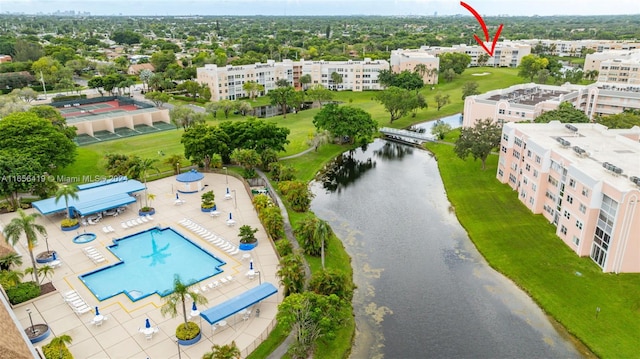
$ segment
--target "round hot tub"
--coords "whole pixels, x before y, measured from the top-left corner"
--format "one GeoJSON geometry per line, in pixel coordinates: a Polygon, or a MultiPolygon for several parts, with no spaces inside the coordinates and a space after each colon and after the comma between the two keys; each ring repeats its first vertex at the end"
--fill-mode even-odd
{"type": "Polygon", "coordinates": [[[79,235],[78,235],[73,238],[73,242],[77,244],[82,244],[90,242],[96,239],[96,237],[97,237],[95,233],[84,233],[79,235]]]}

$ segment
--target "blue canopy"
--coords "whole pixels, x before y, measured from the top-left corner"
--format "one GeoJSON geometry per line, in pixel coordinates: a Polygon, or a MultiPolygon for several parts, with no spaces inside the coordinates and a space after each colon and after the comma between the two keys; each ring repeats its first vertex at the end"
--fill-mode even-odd
{"type": "Polygon", "coordinates": [[[177,175],[176,180],[179,182],[195,182],[203,179],[204,175],[194,169],[191,169],[190,171],[177,175]]]}
{"type": "Polygon", "coordinates": [[[209,324],[213,324],[261,301],[274,294],[279,290],[271,283],[266,282],[245,292],[218,305],[201,312],[200,316],[206,320],[209,324]]]}
{"type": "MultiPolygon", "coordinates": [[[[77,192],[78,197],[77,201],[69,197],[69,208],[83,216],[108,210],[136,202],[136,198],[131,196],[132,193],[144,190],[145,188],[144,184],[136,180],[128,180],[91,187],[77,192]]],[[[66,210],[65,202],[64,198],[60,198],[56,203],[55,197],[33,202],[32,206],[45,215],[66,210]]]]}

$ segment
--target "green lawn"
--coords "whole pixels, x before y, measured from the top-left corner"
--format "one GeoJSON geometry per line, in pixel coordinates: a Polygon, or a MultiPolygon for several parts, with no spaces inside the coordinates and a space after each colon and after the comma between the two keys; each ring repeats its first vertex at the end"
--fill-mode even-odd
{"type": "Polygon", "coordinates": [[[590,258],[578,258],[555,234],[555,228],[541,215],[534,215],[518,200],[516,192],[495,180],[498,156],[490,156],[487,162],[487,170],[482,172],[480,162],[459,160],[453,152],[453,147],[445,144],[429,144],[428,148],[437,155],[440,172],[450,200],[460,221],[479,250],[492,267],[505,274],[528,293],[543,309],[601,358],[640,358],[640,274],[605,274],[590,258]],[[596,319],[596,310],[599,306],[601,310],[596,319]]]}

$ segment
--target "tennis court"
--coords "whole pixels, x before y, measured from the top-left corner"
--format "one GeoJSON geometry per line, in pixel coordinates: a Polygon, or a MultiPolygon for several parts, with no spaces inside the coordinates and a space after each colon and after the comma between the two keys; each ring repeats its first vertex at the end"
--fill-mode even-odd
{"type": "Polygon", "coordinates": [[[98,114],[111,113],[119,113],[138,110],[139,108],[135,104],[131,103],[124,104],[123,101],[117,100],[113,100],[104,102],[82,105],[78,103],[65,104],[63,107],[57,108],[66,119],[73,119],[75,118],[93,116],[98,114]]]}

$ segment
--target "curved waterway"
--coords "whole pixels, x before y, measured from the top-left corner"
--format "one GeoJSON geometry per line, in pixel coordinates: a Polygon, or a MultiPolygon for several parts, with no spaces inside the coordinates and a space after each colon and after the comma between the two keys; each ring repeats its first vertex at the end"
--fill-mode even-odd
{"type": "Polygon", "coordinates": [[[351,256],[356,290],[354,298],[357,332],[351,358],[386,358],[390,359],[433,358],[581,358],[569,339],[558,333],[545,315],[525,293],[502,275],[490,268],[476,249],[459,223],[447,198],[435,159],[426,151],[382,140],[377,140],[365,148],[348,152],[337,158],[321,178],[310,185],[315,196],[311,208],[319,217],[328,220],[351,256]]]}

